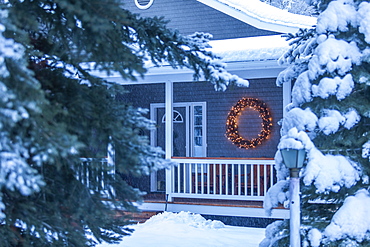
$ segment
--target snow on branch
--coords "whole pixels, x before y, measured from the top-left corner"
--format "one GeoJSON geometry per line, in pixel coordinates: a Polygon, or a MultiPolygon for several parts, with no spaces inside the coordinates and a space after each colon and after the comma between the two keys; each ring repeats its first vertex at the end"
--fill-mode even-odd
{"type": "Polygon", "coordinates": [[[209,50],[210,46],[209,44],[209,40],[212,36],[208,34],[204,33],[197,33],[186,37],[187,45],[183,48],[185,52],[188,48],[192,55],[184,61],[184,66],[195,71],[194,80],[199,80],[201,75],[205,78],[204,79],[212,83],[216,91],[226,91],[228,84],[235,84],[238,86],[249,87],[249,81],[241,78],[235,75],[229,73],[226,69],[227,65],[221,61],[222,58],[215,55],[209,50]],[[193,60],[197,61],[196,64],[193,60]]]}
{"type": "Polygon", "coordinates": [[[359,32],[364,34],[365,36],[365,40],[369,45],[370,43],[370,14],[369,16],[370,10],[370,3],[368,2],[361,2],[361,4],[359,6],[358,14],[357,16],[359,24],[359,32]]]}
{"type": "Polygon", "coordinates": [[[361,60],[361,54],[357,46],[353,41],[349,43],[343,40],[338,40],[332,34],[325,38],[322,34],[318,39],[319,44],[316,48],[313,56],[310,60],[308,65],[309,77],[310,80],[314,80],[325,73],[333,73],[335,72],[344,77],[352,68],[352,64],[359,64],[361,60]]]}
{"type": "Polygon", "coordinates": [[[324,193],[328,191],[338,192],[342,186],[349,188],[359,181],[363,173],[357,163],[342,155],[332,155],[328,154],[326,155],[316,148],[306,132],[304,131],[299,131],[295,128],[292,128],[282,137],[278,149],[287,148],[304,148],[307,153],[307,165],[302,169],[301,176],[305,185],[308,186],[312,184],[316,187],[318,193],[324,193]]]}
{"type": "Polygon", "coordinates": [[[354,196],[350,196],[346,198],[343,205],[334,215],[332,219],[330,224],[325,228],[324,235],[326,237],[333,241],[348,237],[354,239],[359,242],[369,238],[370,224],[370,196],[368,191],[364,189],[360,189],[354,196]]]}
{"type": "Polygon", "coordinates": [[[353,5],[353,0],[339,0],[335,1],[331,1],[328,6],[326,10],[322,12],[318,18],[317,28],[316,29],[318,33],[325,33],[328,31],[333,32],[340,31],[344,32],[348,31],[348,26],[353,25],[351,26],[356,26],[357,22],[356,15],[356,10],[353,5]]]}

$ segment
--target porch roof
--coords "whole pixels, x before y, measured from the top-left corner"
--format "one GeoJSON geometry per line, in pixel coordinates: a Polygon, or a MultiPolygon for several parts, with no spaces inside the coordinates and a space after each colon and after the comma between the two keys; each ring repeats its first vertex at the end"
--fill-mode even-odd
{"type": "MultiPolygon", "coordinates": [[[[210,41],[211,48],[209,49],[215,54],[222,58],[221,61],[227,64],[227,68],[228,72],[235,74],[241,77],[250,79],[255,78],[269,78],[276,77],[281,70],[285,67],[277,64],[277,60],[289,49],[289,43],[280,35],[273,35],[271,36],[262,36],[223,40],[210,41]]],[[[189,81],[193,81],[193,71],[189,69],[173,69],[171,66],[164,64],[158,67],[148,62],[147,67],[148,71],[143,79],[138,77],[136,82],[123,80],[119,74],[114,74],[106,77],[110,81],[122,84],[153,83],[162,83],[168,81],[176,82],[180,81],[184,82],[189,81]]],[[[104,77],[104,75],[98,75],[104,77]]]]}
{"type": "Polygon", "coordinates": [[[196,0],[215,9],[226,14],[246,23],[261,29],[284,33],[295,33],[300,28],[310,28],[316,24],[316,18],[307,16],[290,13],[285,10],[282,10],[267,4],[258,0],[196,0]]]}

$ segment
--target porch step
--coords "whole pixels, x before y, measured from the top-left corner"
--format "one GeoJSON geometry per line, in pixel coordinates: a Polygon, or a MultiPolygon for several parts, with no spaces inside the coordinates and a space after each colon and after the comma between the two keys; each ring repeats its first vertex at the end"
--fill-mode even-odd
{"type": "Polygon", "coordinates": [[[131,221],[135,223],[143,223],[153,216],[162,212],[151,211],[133,212],[121,211],[117,211],[116,216],[116,217],[129,216],[131,221]]]}

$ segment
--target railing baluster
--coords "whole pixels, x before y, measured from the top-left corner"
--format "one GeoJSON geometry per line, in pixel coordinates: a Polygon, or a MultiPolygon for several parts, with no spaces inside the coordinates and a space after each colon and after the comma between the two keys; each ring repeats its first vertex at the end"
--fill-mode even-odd
{"type": "Polygon", "coordinates": [[[251,165],[250,179],[251,181],[251,196],[255,195],[254,194],[254,176],[255,178],[254,169],[254,165],[251,165]]]}
{"type": "Polygon", "coordinates": [[[181,169],[179,174],[179,178],[181,182],[180,184],[180,188],[179,193],[190,193],[190,192],[187,188],[187,182],[188,184],[187,175],[186,175],[190,164],[188,163],[183,163],[183,165],[181,169]]]}
{"type": "Polygon", "coordinates": [[[188,174],[188,178],[186,180],[188,181],[187,185],[188,184],[187,186],[189,187],[189,192],[190,194],[194,192],[193,190],[192,177],[192,165],[194,164],[190,163],[189,164],[186,170],[183,171],[185,172],[183,173],[188,174]]]}
{"type": "Polygon", "coordinates": [[[206,164],[207,170],[207,194],[210,194],[210,164],[206,164]]]}
{"type": "Polygon", "coordinates": [[[274,183],[274,177],[275,177],[273,165],[269,165],[270,169],[270,186],[268,187],[272,187],[272,186],[274,183]]]}
{"type": "Polygon", "coordinates": [[[261,186],[260,175],[260,164],[256,165],[257,167],[257,182],[256,180],[257,188],[257,196],[260,196],[261,194],[261,190],[260,186],[261,188],[260,184],[261,186]]]}
{"type": "Polygon", "coordinates": [[[267,179],[268,181],[267,174],[267,166],[265,163],[263,166],[264,170],[263,181],[264,181],[263,196],[267,195],[266,194],[267,188],[267,179]]]}
{"type": "Polygon", "coordinates": [[[213,168],[213,194],[216,194],[217,188],[216,173],[216,168],[217,170],[216,164],[212,164],[213,168]]]}
{"type": "Polygon", "coordinates": [[[186,166],[185,165],[185,163],[180,163],[177,167],[177,193],[180,193],[181,191],[181,185],[182,181],[181,172],[182,167],[186,166]]]}
{"type": "Polygon", "coordinates": [[[219,193],[221,196],[222,192],[222,179],[223,181],[222,176],[222,164],[219,164],[219,193]]]}
{"type": "Polygon", "coordinates": [[[245,196],[249,195],[247,193],[247,186],[248,188],[247,183],[247,177],[248,179],[247,174],[247,166],[248,165],[244,164],[244,194],[245,196]]]}
{"type": "Polygon", "coordinates": [[[229,173],[228,171],[229,165],[227,164],[223,165],[225,166],[225,176],[224,174],[225,180],[225,189],[224,187],[225,191],[225,195],[229,194],[228,193],[228,189],[229,181],[228,177],[229,173]]]}
{"type": "Polygon", "coordinates": [[[195,164],[195,193],[198,194],[198,164],[195,164]]]}
{"type": "Polygon", "coordinates": [[[201,168],[201,182],[200,187],[201,185],[201,194],[204,194],[204,164],[200,164],[201,168]]]}
{"type": "Polygon", "coordinates": [[[235,195],[235,164],[230,164],[231,166],[231,195],[235,195]]]}
{"type": "Polygon", "coordinates": [[[237,164],[238,170],[237,178],[238,178],[237,180],[238,184],[237,189],[238,187],[237,195],[241,195],[241,177],[242,179],[241,172],[241,165],[239,164],[237,164]]]}

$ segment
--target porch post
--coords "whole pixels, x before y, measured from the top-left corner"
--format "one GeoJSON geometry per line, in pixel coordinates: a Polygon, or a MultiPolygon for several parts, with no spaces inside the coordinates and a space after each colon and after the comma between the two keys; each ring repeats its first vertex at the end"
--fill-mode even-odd
{"type": "Polygon", "coordinates": [[[291,103],[291,90],[292,92],[291,86],[292,88],[291,82],[286,82],[284,83],[283,84],[283,116],[285,116],[287,112],[286,111],[286,106],[291,103]]]}
{"type": "Polygon", "coordinates": [[[115,150],[113,145],[111,141],[112,138],[110,136],[109,139],[110,140],[108,144],[107,153],[107,161],[108,165],[110,168],[115,166],[115,150]]]}
{"type": "MultiPolygon", "coordinates": [[[[172,158],[173,140],[173,82],[168,80],[165,84],[165,114],[166,118],[165,125],[165,157],[166,159],[170,159],[172,158]]],[[[172,189],[172,177],[171,175],[172,171],[172,167],[170,168],[165,170],[166,172],[166,195],[168,195],[168,201],[172,201],[172,195],[171,197],[172,189]]]]}

